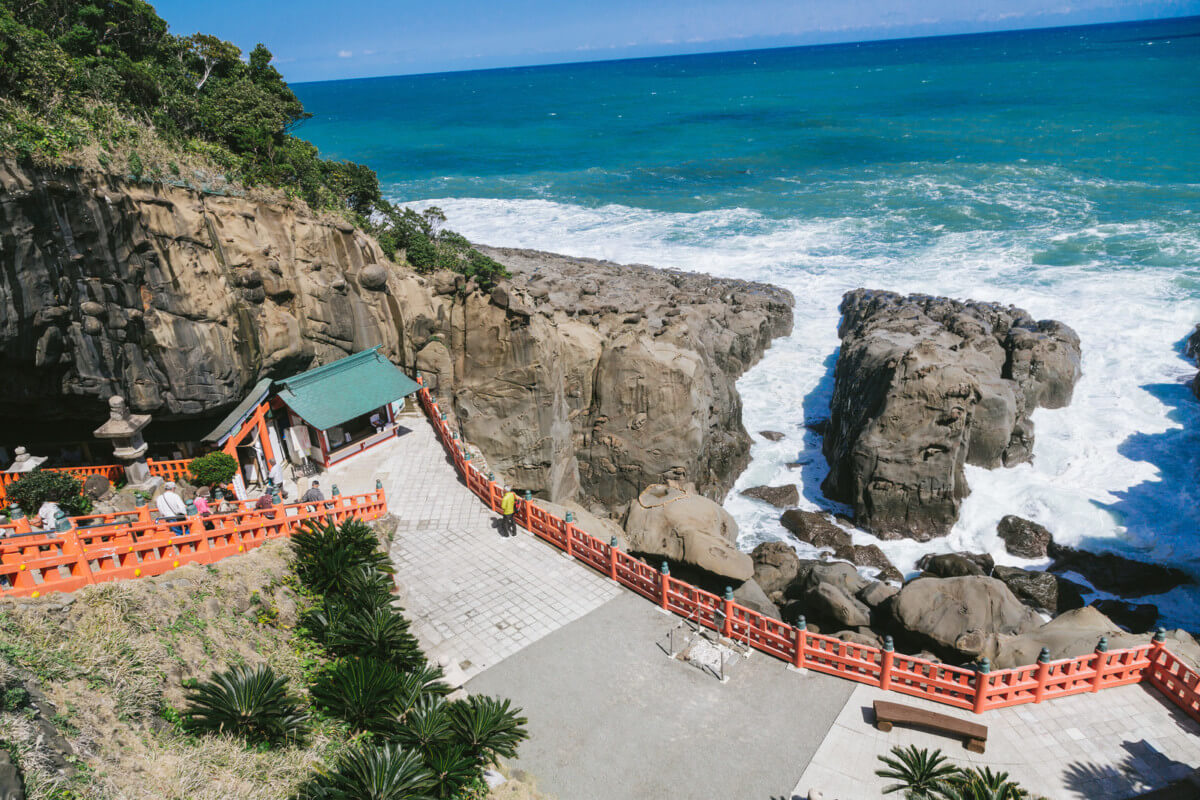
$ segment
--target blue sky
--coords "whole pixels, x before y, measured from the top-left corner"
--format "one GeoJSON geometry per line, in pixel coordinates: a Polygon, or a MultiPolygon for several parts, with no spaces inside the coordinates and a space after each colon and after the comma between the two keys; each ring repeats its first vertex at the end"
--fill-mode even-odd
{"type": "Polygon", "coordinates": [[[151,0],[176,34],[214,33],[248,50],[261,40],[276,54],[276,66],[293,82],[715,51],[1104,22],[1200,14],[1200,0],[896,0],[500,0],[442,0],[435,2],[368,0],[289,0],[151,0]]]}

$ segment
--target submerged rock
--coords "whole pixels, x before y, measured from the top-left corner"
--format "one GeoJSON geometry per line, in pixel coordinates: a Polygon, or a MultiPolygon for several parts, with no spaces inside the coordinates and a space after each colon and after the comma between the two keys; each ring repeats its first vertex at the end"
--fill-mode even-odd
{"type": "Polygon", "coordinates": [[[1163,593],[1192,581],[1188,574],[1177,568],[1133,560],[1111,553],[1092,553],[1051,542],[1048,548],[1048,554],[1054,561],[1048,569],[1053,572],[1075,572],[1082,576],[1097,589],[1124,597],[1138,597],[1163,593]]]}
{"type": "Polygon", "coordinates": [[[799,501],[799,493],[797,487],[793,484],[782,486],[758,486],[741,491],[743,495],[764,501],[778,508],[789,508],[796,505],[799,501]]]}
{"type": "Polygon", "coordinates": [[[1034,559],[1046,557],[1048,547],[1052,540],[1050,532],[1044,527],[1031,521],[1012,515],[1007,515],[999,521],[996,532],[1005,543],[1006,552],[1024,558],[1034,559]]]}
{"type": "Polygon", "coordinates": [[[969,490],[962,470],[966,463],[987,467],[1011,466],[1029,460],[1034,430],[1029,414],[1036,407],[1060,408],[1068,404],[1080,372],[1079,338],[1070,328],[1055,321],[1036,321],[1021,309],[999,305],[859,289],[846,294],[842,302],[841,347],[836,367],[830,426],[822,446],[831,470],[822,487],[828,497],[853,506],[857,524],[883,538],[912,538],[922,541],[948,533],[969,490]]]}
{"type": "Polygon", "coordinates": [[[825,514],[798,509],[789,509],[780,518],[781,525],[799,540],[818,548],[825,548],[836,551],[851,546],[851,537],[849,533],[831,522],[825,514]]]}

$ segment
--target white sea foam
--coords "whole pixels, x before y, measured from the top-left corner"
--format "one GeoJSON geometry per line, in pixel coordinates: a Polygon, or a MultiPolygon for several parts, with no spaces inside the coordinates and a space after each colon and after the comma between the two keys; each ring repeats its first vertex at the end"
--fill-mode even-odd
{"type": "MultiPolygon", "coordinates": [[[[994,531],[1000,517],[1011,512],[1045,524],[1060,542],[1176,565],[1200,576],[1200,524],[1196,480],[1200,470],[1200,407],[1184,384],[1197,369],[1179,354],[1177,343],[1200,318],[1195,264],[1200,263],[1199,229],[1148,222],[1109,224],[1097,223],[1083,194],[1039,194],[999,181],[985,201],[1042,223],[1017,226],[986,224],[974,231],[937,233],[937,226],[905,239],[905,218],[889,215],[778,221],[741,208],[670,214],[622,206],[590,208],[538,200],[439,199],[419,203],[441,205],[457,230],[478,242],[685,269],[775,283],[791,290],[796,298],[794,333],[774,346],[739,382],[747,430],[779,430],[785,439],[773,443],[755,435],[751,464],[725,502],[742,527],[741,544],[746,550],[767,539],[787,539],[774,509],[739,495],[737,490],[760,484],[800,483],[804,508],[833,508],[818,489],[827,469],[818,438],[803,426],[828,415],[839,301],[844,291],[861,286],[1013,303],[1036,316],[1066,321],[1082,336],[1084,373],[1067,410],[1037,410],[1034,462],[1011,469],[968,469],[971,493],[950,536],[927,543],[877,541],[901,570],[911,570],[922,552],[988,551],[1001,563],[1031,565],[1006,554],[994,531]],[[1039,259],[1070,265],[1038,266],[1039,259]]],[[[1192,586],[1154,597],[1168,623],[1200,628],[1200,591],[1192,586]]],[[[977,215],[984,201],[963,188],[929,180],[905,185],[908,191],[977,215]]],[[[876,541],[871,535],[855,531],[856,542],[876,541]]],[[[881,194],[894,190],[884,185],[868,189],[881,194]]]]}

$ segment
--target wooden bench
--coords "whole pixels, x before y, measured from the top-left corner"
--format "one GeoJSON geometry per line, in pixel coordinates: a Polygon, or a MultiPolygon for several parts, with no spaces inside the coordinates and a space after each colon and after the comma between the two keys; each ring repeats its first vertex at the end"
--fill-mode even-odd
{"type": "Polygon", "coordinates": [[[984,753],[988,730],[986,726],[947,715],[891,702],[875,700],[873,704],[876,728],[881,731],[890,731],[895,723],[964,737],[966,749],[979,753],[984,753]]]}

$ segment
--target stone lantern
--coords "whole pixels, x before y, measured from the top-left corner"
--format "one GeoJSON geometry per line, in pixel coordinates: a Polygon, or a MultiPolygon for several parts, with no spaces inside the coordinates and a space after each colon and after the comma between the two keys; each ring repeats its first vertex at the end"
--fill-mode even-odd
{"type": "Polygon", "coordinates": [[[150,477],[145,457],[148,447],[140,432],[150,423],[151,415],[131,415],[124,397],[114,396],[108,400],[110,418],[92,433],[98,438],[112,440],[114,456],[123,462],[127,481],[130,485],[138,485],[146,483],[150,477]]]}
{"type": "Polygon", "coordinates": [[[42,465],[47,459],[47,457],[38,457],[30,455],[22,445],[15,448],[15,458],[13,464],[5,471],[8,473],[23,473],[32,471],[42,465]]]}

